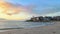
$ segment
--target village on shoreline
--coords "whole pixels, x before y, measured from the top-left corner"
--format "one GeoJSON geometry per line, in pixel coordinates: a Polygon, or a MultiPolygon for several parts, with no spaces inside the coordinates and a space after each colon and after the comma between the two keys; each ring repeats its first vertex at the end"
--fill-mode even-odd
{"type": "Polygon", "coordinates": [[[25,20],[28,22],[45,22],[56,21],[60,21],[60,16],[56,16],[50,17],[52,16],[48,16],[42,17],[44,16],[40,16],[38,17],[33,17],[29,20],[25,20]]]}

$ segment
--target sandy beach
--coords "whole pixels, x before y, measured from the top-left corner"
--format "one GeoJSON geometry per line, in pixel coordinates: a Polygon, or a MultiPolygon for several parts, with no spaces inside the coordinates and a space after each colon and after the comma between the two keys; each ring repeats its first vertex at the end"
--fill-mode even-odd
{"type": "Polygon", "coordinates": [[[30,28],[18,29],[12,29],[4,32],[0,32],[0,34],[60,34],[60,22],[55,22],[55,24],[53,25],[43,26],[30,28]]]}

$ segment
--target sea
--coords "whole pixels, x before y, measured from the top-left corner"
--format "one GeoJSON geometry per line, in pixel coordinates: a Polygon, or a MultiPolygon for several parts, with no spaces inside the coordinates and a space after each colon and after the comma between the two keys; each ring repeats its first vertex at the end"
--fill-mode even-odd
{"type": "Polygon", "coordinates": [[[2,32],[6,30],[12,29],[16,29],[29,28],[38,27],[43,26],[47,26],[55,24],[54,22],[31,22],[19,21],[1,21],[0,24],[0,32],[2,32]]]}

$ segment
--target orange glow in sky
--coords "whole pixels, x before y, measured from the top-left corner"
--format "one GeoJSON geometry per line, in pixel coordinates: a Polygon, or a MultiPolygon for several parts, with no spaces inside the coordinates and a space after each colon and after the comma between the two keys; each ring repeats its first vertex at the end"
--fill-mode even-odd
{"type": "Polygon", "coordinates": [[[22,8],[18,7],[20,8],[16,7],[14,7],[13,4],[5,2],[0,2],[0,18],[3,18],[9,20],[23,20],[28,18],[29,17],[30,17],[28,13],[29,12],[26,12],[25,8],[20,7],[22,8]]]}

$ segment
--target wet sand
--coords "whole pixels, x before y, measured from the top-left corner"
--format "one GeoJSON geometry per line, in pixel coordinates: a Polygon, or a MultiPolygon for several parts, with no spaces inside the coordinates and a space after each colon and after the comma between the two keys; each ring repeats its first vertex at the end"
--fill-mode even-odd
{"type": "Polygon", "coordinates": [[[38,27],[30,28],[18,29],[12,29],[4,32],[0,32],[0,34],[60,34],[60,22],[55,22],[55,24],[53,25],[46,26],[42,26],[38,27]]]}

